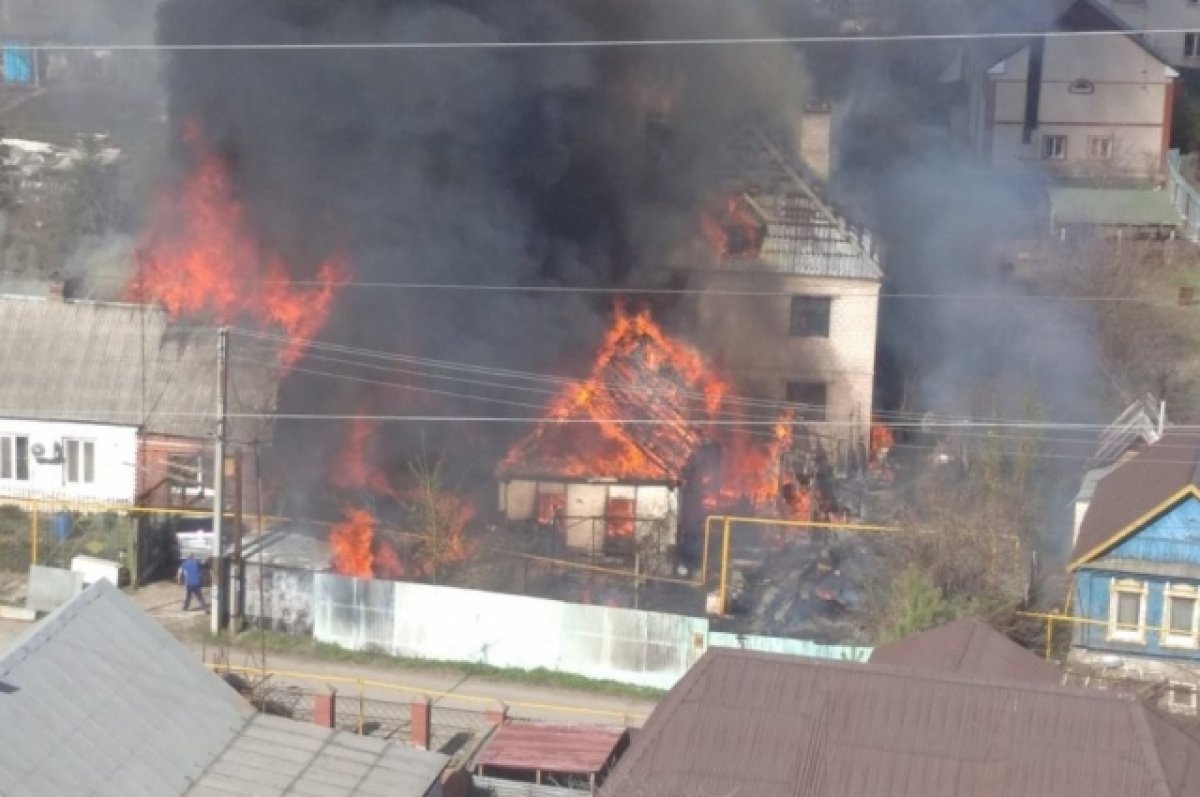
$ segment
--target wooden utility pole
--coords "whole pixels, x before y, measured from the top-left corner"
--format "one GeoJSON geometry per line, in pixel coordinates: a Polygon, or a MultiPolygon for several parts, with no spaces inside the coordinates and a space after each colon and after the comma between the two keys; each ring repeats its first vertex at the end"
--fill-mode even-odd
{"type": "Polygon", "coordinates": [[[226,421],[227,354],[228,332],[227,326],[218,329],[217,348],[216,433],[214,457],[213,539],[213,573],[211,619],[211,630],[215,635],[224,628],[224,617],[227,613],[228,595],[224,557],[225,549],[223,537],[225,456],[226,421]]]}

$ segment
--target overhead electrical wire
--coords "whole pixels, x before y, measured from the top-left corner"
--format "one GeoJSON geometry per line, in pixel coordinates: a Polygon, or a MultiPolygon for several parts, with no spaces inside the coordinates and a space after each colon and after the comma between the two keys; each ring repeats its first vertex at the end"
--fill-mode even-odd
{"type": "Polygon", "coordinates": [[[217,51],[366,51],[606,49],[665,47],[707,47],[789,45],[862,44],[900,42],[924,43],[942,41],[969,41],[1090,38],[1137,35],[1158,35],[1192,33],[1193,29],[1171,28],[1128,28],[1115,30],[1077,31],[1050,30],[1036,31],[836,35],[811,35],[744,37],[717,36],[709,37],[672,37],[633,39],[513,40],[420,41],[379,41],[335,42],[331,41],[269,42],[156,43],[152,42],[38,43],[22,44],[27,50],[49,52],[96,51],[212,52],[217,51]]]}

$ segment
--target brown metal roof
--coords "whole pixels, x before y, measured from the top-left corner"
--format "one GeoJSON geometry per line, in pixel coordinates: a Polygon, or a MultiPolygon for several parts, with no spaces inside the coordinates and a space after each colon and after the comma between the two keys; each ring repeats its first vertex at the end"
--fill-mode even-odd
{"type": "Polygon", "coordinates": [[[874,663],[1052,685],[1061,683],[1062,674],[1057,666],[1040,658],[981,621],[970,619],[951,622],[875,649],[869,660],[874,663]]]}
{"type": "Polygon", "coordinates": [[[588,775],[601,772],[626,738],[628,733],[624,728],[583,725],[565,725],[531,722],[515,722],[500,727],[484,749],[475,759],[476,765],[570,774],[588,775]]]}
{"type": "Polygon", "coordinates": [[[1116,541],[1116,537],[1136,522],[1143,519],[1189,486],[1200,486],[1200,434],[1168,431],[1161,439],[1112,471],[1096,485],[1093,497],[1081,525],[1072,561],[1080,563],[1100,553],[1116,541]]]}
{"type": "Polygon", "coordinates": [[[1087,795],[1093,797],[1200,795],[1200,742],[1166,722],[1134,697],[1073,688],[987,679],[960,674],[728,650],[709,650],[659,705],[607,781],[602,794],[666,797],[731,794],[765,797],[840,797],[844,795],[887,795],[891,797],[983,797],[1087,795]]]}

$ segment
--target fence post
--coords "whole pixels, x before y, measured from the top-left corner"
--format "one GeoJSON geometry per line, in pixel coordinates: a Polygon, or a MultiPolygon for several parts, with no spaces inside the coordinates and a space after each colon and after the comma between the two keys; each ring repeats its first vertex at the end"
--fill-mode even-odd
{"type": "Polygon", "coordinates": [[[363,679],[357,679],[358,699],[358,708],[356,722],[356,730],[359,735],[363,735],[364,721],[364,684],[363,679]]]}
{"type": "Polygon", "coordinates": [[[31,510],[30,514],[31,522],[31,565],[37,565],[39,556],[39,520],[37,508],[31,510]]]}
{"type": "Polygon", "coordinates": [[[428,750],[430,747],[432,734],[431,721],[432,717],[431,710],[431,703],[427,697],[422,696],[411,701],[410,708],[410,741],[413,745],[428,750]]]}

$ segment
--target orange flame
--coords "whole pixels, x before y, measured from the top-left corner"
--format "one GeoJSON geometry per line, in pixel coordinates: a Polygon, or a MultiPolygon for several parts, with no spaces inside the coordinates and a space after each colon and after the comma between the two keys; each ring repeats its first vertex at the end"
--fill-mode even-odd
{"type": "Polygon", "coordinates": [[[127,298],[137,302],[159,302],[173,316],[209,314],[224,324],[243,318],[279,328],[288,338],[279,356],[281,366],[289,367],[299,360],[308,344],[328,320],[338,285],[348,277],[348,269],[342,258],[329,258],[318,267],[315,288],[300,287],[291,279],[284,260],[265,249],[248,228],[243,207],[235,198],[226,163],[208,148],[195,124],[184,129],[183,138],[194,154],[195,168],[176,194],[160,197],[149,229],[143,234],[137,253],[137,276],[127,289],[127,298]]]}
{"type": "Polygon", "coordinates": [[[332,553],[332,567],[336,573],[357,578],[371,578],[374,574],[375,557],[372,551],[376,522],[372,514],[364,509],[345,508],[343,520],[332,527],[330,538],[332,553]]]}

